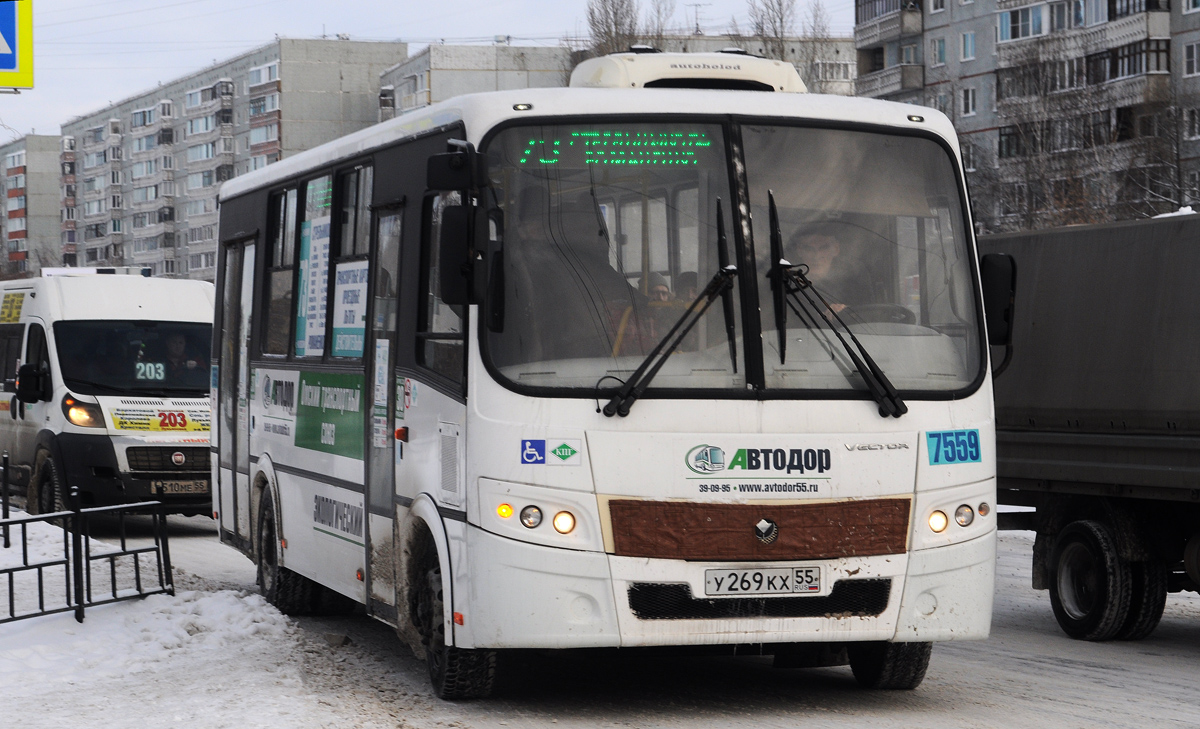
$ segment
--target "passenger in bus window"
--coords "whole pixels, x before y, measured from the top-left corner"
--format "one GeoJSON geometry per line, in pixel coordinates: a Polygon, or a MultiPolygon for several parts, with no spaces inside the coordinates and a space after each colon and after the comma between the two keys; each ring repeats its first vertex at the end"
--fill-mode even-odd
{"type": "Polygon", "coordinates": [[[676,282],[675,291],[678,298],[690,304],[697,296],[699,291],[698,286],[698,274],[693,271],[686,271],[679,274],[676,278],[676,282]]]}

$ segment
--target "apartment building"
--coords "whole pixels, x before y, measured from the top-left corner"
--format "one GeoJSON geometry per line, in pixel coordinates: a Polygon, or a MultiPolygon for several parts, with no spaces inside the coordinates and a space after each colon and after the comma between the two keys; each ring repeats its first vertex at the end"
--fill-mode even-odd
{"type": "MultiPolygon", "coordinates": [[[[525,88],[565,86],[576,62],[583,56],[567,47],[510,46],[503,41],[491,46],[431,45],[383,72],[380,83],[379,120],[389,119],[397,114],[464,94],[525,88]]],[[[853,38],[810,39],[785,38],[782,45],[787,59],[795,64],[812,92],[853,95],[857,67],[853,38]]],[[[669,52],[714,52],[738,47],[757,56],[769,52],[760,39],[730,36],[678,35],[652,41],[661,50],[669,52]]]]}
{"type": "Polygon", "coordinates": [[[4,256],[0,261],[0,277],[7,278],[38,274],[42,267],[62,266],[59,238],[60,219],[59,156],[59,136],[31,134],[4,145],[0,145],[0,196],[4,201],[4,214],[0,216],[0,239],[5,242],[4,256]]]}
{"type": "Polygon", "coordinates": [[[380,73],[408,55],[405,43],[356,42],[344,39],[282,39],[63,124],[59,158],[62,192],[61,252],[64,265],[125,265],[151,268],[155,274],[212,280],[215,276],[217,219],[216,196],[221,182],[375,123],[380,73]]]}
{"type": "Polygon", "coordinates": [[[1200,198],[1200,0],[1124,0],[920,0],[860,0],[856,1],[857,94],[936,107],[951,116],[960,135],[978,226],[990,232],[1142,217],[1165,212],[1200,198]]]}

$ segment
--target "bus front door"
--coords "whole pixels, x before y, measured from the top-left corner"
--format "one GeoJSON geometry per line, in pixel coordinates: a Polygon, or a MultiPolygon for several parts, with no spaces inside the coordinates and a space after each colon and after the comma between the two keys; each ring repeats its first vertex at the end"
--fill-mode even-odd
{"type": "Polygon", "coordinates": [[[221,406],[217,437],[220,465],[220,483],[215,485],[214,504],[217,508],[221,530],[228,533],[236,544],[249,548],[251,537],[250,531],[249,404],[251,395],[250,386],[249,348],[255,262],[255,242],[251,240],[227,245],[224,249],[225,290],[222,294],[221,339],[219,366],[219,379],[221,406]]]}
{"type": "Polygon", "coordinates": [[[367,534],[368,551],[366,605],[369,614],[394,625],[397,621],[394,534],[398,509],[407,508],[395,505],[395,461],[398,449],[404,447],[402,421],[398,421],[395,405],[396,386],[394,374],[400,249],[403,224],[403,207],[389,206],[376,210],[373,297],[371,305],[367,361],[371,396],[365,428],[371,439],[367,448],[367,479],[366,500],[369,514],[367,534]]]}

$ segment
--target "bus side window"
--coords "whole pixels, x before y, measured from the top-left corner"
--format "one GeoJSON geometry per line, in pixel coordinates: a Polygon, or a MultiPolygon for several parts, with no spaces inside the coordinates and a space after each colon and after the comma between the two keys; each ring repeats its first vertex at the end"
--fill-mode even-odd
{"type": "Polygon", "coordinates": [[[322,357],[326,349],[326,338],[328,278],[331,251],[332,207],[333,182],[330,174],[307,181],[305,188],[305,209],[300,229],[299,276],[296,300],[296,329],[293,343],[295,357],[322,357]]]}
{"type": "Polygon", "coordinates": [[[462,307],[448,305],[442,302],[439,291],[438,258],[441,220],[444,208],[461,204],[460,194],[455,191],[426,196],[425,200],[421,258],[421,296],[418,317],[416,356],[419,364],[457,383],[465,381],[463,314],[462,307]]]}
{"type": "Polygon", "coordinates": [[[30,324],[26,344],[26,362],[38,364],[38,372],[44,375],[42,379],[42,396],[45,401],[51,399],[53,390],[52,381],[49,376],[50,370],[46,336],[43,327],[39,324],[30,324]]]}
{"type": "Polygon", "coordinates": [[[286,356],[292,330],[294,286],[296,259],[296,247],[297,189],[291,189],[272,196],[270,203],[270,234],[266,273],[267,298],[262,343],[262,354],[286,356]]]}
{"type": "Polygon", "coordinates": [[[18,363],[21,357],[21,345],[25,327],[21,324],[2,324],[0,328],[0,378],[2,378],[4,392],[13,392],[15,388],[15,380],[18,363]]]}
{"type": "Polygon", "coordinates": [[[339,230],[330,315],[332,319],[332,356],[358,358],[363,356],[366,331],[367,295],[370,267],[369,259],[371,204],[373,180],[373,167],[363,165],[338,176],[339,230]]]}

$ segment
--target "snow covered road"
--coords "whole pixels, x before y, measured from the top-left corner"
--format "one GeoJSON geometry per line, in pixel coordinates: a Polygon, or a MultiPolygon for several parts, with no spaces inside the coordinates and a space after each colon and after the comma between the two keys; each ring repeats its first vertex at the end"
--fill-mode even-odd
{"type": "Polygon", "coordinates": [[[151,727],[596,727],[793,727],[1123,727],[1200,726],[1200,596],[1171,595],[1161,627],[1141,643],[1083,643],[1068,639],[1055,624],[1046,593],[1029,589],[1030,533],[1002,533],[992,639],[983,643],[939,644],[924,684],[914,692],[873,693],[857,689],[848,669],[772,670],[769,658],[686,658],[610,652],[528,657],[512,668],[503,697],[453,705],[432,698],[423,667],[386,627],[361,616],[288,619],[264,603],[253,589],[254,569],[248,559],[216,542],[209,520],[173,518],[171,548],[178,572],[176,597],[159,596],[90,610],[82,626],[67,613],[0,626],[0,724],[24,728],[71,726],[147,729],[151,727]]]}

